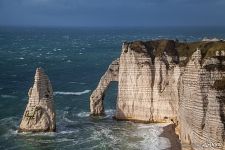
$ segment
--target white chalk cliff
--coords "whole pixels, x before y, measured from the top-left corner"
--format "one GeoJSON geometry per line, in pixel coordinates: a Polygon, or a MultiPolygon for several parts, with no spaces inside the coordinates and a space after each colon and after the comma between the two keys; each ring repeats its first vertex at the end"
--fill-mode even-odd
{"type": "Polygon", "coordinates": [[[33,87],[31,87],[28,93],[29,99],[28,103],[21,122],[19,128],[19,132],[52,132],[56,130],[55,114],[53,96],[53,92],[52,87],[50,81],[47,76],[41,68],[37,68],[35,76],[35,79],[33,87]]]}
{"type": "Polygon", "coordinates": [[[118,94],[115,118],[119,120],[127,120],[145,122],[168,122],[174,124],[182,144],[188,144],[193,149],[199,150],[202,149],[225,149],[225,59],[224,53],[225,49],[225,42],[221,41],[205,41],[189,43],[181,43],[177,41],[169,40],[156,40],[158,41],[136,42],[123,43],[121,55],[114,71],[110,71],[111,65],[101,79],[99,84],[92,94],[90,100],[90,109],[92,115],[104,115],[104,109],[103,103],[104,97],[104,93],[111,81],[118,81],[118,94]]]}

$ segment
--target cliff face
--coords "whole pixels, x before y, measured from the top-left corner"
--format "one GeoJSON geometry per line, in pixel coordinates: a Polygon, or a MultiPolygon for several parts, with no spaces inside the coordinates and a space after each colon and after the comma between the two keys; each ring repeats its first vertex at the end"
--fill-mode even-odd
{"type": "Polygon", "coordinates": [[[175,47],[175,43],[172,41],[163,41],[155,46],[151,43],[144,43],[140,42],[130,43],[126,43],[123,45],[122,52],[120,58],[119,78],[118,83],[118,92],[117,109],[115,117],[121,120],[137,120],[147,122],[158,122],[165,121],[169,119],[176,119],[177,113],[178,99],[178,94],[176,86],[179,76],[180,69],[177,65],[179,59],[175,47]],[[174,50],[175,55],[171,56],[165,51],[163,52],[161,57],[155,57],[159,47],[161,46],[160,43],[166,48],[174,50]]]}
{"type": "Polygon", "coordinates": [[[179,91],[180,98],[179,109],[180,133],[180,137],[183,142],[191,144],[194,149],[222,149],[224,144],[224,135],[225,127],[224,129],[225,121],[224,123],[225,115],[225,109],[224,105],[225,101],[225,86],[220,86],[224,84],[223,79],[225,76],[224,56],[220,54],[215,57],[203,59],[200,50],[197,50],[192,56],[185,69],[180,79],[180,93],[179,91]]]}
{"type": "Polygon", "coordinates": [[[113,73],[108,69],[104,76],[102,77],[98,86],[91,96],[91,112],[95,115],[100,115],[104,112],[102,100],[103,100],[105,87],[107,87],[111,81],[118,81],[118,94],[115,118],[119,120],[129,120],[145,122],[169,122],[175,124],[182,143],[190,144],[193,149],[223,149],[224,142],[225,110],[225,58],[224,54],[225,48],[225,42],[220,41],[214,42],[205,42],[181,43],[170,40],[157,40],[159,41],[137,42],[124,43],[122,49],[121,55],[117,64],[116,71],[113,73]],[[116,74],[114,80],[111,76],[111,74],[116,74]],[[97,105],[93,105],[93,102],[97,102],[97,105]],[[94,110],[102,110],[100,111],[92,111],[94,110]]]}
{"type": "Polygon", "coordinates": [[[19,131],[22,132],[46,132],[55,131],[56,128],[54,104],[53,101],[53,92],[52,87],[47,75],[44,72],[41,68],[37,68],[35,76],[35,79],[33,87],[31,87],[28,93],[29,99],[28,103],[21,122],[19,127],[19,131]]]}

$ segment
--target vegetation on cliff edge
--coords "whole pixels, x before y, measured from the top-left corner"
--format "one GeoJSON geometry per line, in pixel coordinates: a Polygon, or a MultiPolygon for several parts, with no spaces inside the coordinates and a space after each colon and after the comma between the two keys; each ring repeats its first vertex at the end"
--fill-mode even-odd
{"type": "Polygon", "coordinates": [[[216,57],[217,50],[218,51],[224,51],[225,53],[225,41],[207,42],[202,41],[186,43],[188,42],[182,42],[171,40],[155,40],[153,41],[145,41],[147,42],[140,41],[130,42],[129,45],[131,49],[139,53],[143,53],[150,54],[151,57],[161,57],[165,53],[170,56],[172,56],[185,57],[186,59],[179,62],[180,66],[185,66],[194,52],[199,48],[201,50],[202,58],[216,57]],[[145,47],[145,49],[142,48],[145,47]]]}

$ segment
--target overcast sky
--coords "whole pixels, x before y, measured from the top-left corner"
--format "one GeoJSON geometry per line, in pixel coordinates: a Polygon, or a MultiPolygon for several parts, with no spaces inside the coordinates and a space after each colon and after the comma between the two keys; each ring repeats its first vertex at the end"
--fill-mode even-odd
{"type": "Polygon", "coordinates": [[[0,25],[44,26],[202,26],[202,25],[206,26],[225,25],[225,0],[0,0],[0,25]]]}

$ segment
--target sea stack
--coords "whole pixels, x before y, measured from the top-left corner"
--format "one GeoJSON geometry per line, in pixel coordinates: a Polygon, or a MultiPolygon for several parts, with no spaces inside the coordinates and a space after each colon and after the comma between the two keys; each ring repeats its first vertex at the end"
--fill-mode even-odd
{"type": "Polygon", "coordinates": [[[20,132],[54,132],[56,129],[55,112],[54,108],[53,93],[52,87],[47,75],[44,72],[42,68],[37,68],[36,70],[35,79],[33,87],[31,87],[28,93],[29,99],[28,103],[18,130],[20,132]]]}

